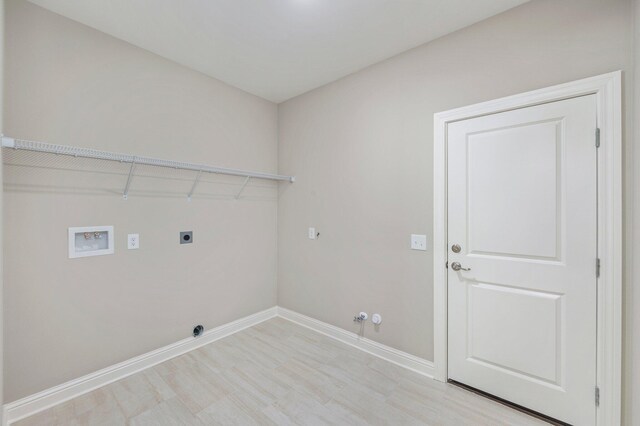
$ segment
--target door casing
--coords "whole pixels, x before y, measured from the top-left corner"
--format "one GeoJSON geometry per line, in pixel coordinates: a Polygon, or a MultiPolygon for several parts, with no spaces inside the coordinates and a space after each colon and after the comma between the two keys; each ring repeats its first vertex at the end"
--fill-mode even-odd
{"type": "Polygon", "coordinates": [[[598,149],[598,257],[600,261],[600,274],[597,280],[597,375],[596,379],[599,395],[596,419],[598,425],[615,425],[621,423],[621,382],[622,354],[621,343],[622,321],[622,111],[621,70],[611,73],[438,113],[434,115],[434,277],[434,379],[446,382],[448,377],[447,311],[448,307],[446,262],[448,254],[447,245],[447,123],[592,94],[596,95],[597,109],[597,125],[600,130],[600,145],[598,149]]]}

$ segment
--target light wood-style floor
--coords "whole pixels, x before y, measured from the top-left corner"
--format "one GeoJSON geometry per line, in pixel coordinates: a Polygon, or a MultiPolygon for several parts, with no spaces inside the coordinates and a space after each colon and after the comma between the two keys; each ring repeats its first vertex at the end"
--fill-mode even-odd
{"type": "Polygon", "coordinates": [[[542,425],[546,423],[465,390],[424,377],[285,320],[277,318],[268,321],[57,406],[13,424],[18,425],[199,425],[399,425],[542,425]]]}

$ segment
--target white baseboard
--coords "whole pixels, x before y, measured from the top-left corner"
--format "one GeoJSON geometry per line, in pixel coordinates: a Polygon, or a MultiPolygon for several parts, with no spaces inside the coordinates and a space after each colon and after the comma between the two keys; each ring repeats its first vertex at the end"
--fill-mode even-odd
{"type": "Polygon", "coordinates": [[[24,398],[4,405],[2,418],[4,426],[71,399],[106,385],[200,347],[277,316],[277,306],[226,324],[204,332],[202,336],[197,338],[188,338],[164,347],[103,369],[24,398]]]}
{"type": "Polygon", "coordinates": [[[390,362],[425,376],[432,378],[434,377],[434,367],[433,362],[427,360],[390,347],[366,338],[362,337],[357,334],[323,322],[279,306],[277,309],[278,316],[342,342],[390,362]]]}
{"type": "Polygon", "coordinates": [[[340,328],[281,307],[274,307],[206,331],[200,338],[189,338],[114,365],[21,399],[4,405],[3,409],[2,424],[5,426],[49,408],[168,360],[260,323],[277,316],[281,317],[378,357],[425,376],[434,378],[434,367],[432,362],[376,342],[340,328]]]}

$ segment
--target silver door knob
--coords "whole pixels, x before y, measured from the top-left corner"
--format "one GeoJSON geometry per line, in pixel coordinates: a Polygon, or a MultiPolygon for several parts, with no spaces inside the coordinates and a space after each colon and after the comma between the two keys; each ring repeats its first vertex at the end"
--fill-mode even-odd
{"type": "Polygon", "coordinates": [[[453,262],[451,265],[452,269],[455,271],[469,271],[472,269],[470,268],[463,268],[461,264],[458,262],[453,262]]]}

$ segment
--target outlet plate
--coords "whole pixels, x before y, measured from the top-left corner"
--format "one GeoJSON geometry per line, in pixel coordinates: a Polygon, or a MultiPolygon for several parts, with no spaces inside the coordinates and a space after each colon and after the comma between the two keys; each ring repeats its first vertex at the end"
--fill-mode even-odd
{"type": "Polygon", "coordinates": [[[140,240],[139,235],[140,234],[128,234],[127,245],[128,249],[132,250],[133,249],[139,249],[140,240]]]}
{"type": "Polygon", "coordinates": [[[427,249],[427,237],[426,235],[418,234],[412,234],[411,237],[411,249],[415,250],[426,251],[427,249]]]}
{"type": "Polygon", "coordinates": [[[184,232],[180,232],[180,244],[191,244],[193,241],[193,232],[191,231],[182,231],[184,232]]]}

